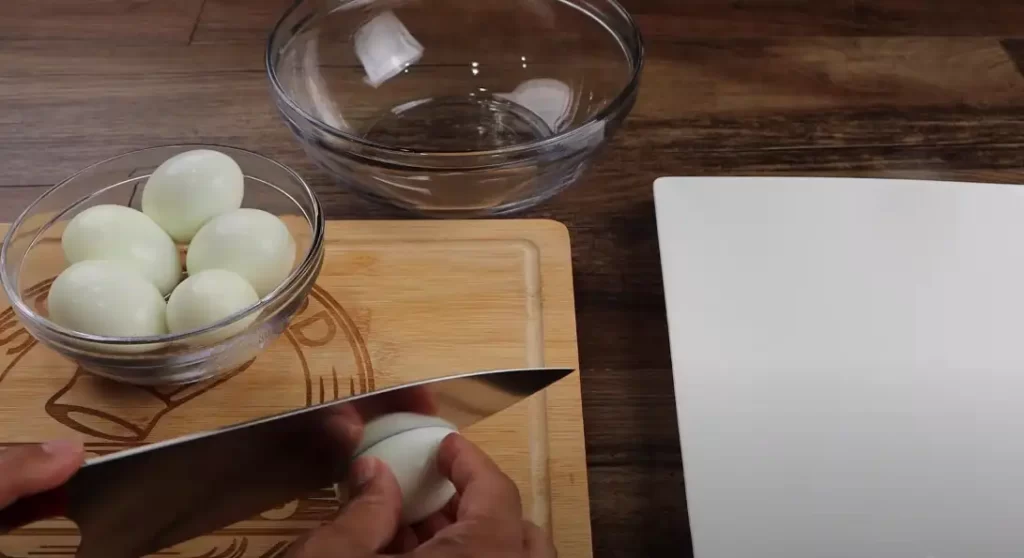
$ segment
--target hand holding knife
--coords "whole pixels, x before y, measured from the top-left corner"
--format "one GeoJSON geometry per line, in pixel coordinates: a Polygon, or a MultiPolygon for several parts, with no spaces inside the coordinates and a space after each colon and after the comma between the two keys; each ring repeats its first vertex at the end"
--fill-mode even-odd
{"type": "Polygon", "coordinates": [[[351,453],[360,433],[359,425],[389,413],[412,411],[436,416],[462,429],[535,393],[572,372],[566,369],[528,369],[467,374],[427,381],[361,395],[205,433],[175,439],[90,460],[62,487],[19,500],[0,512],[0,531],[50,516],[65,515],[77,523],[83,536],[78,558],[128,558],[148,554],[242,520],[347,477],[352,459],[351,453]]]}

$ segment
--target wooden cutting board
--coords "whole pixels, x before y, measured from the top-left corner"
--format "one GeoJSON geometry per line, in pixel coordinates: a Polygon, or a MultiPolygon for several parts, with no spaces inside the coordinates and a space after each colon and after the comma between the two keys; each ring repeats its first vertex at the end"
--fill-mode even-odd
{"type": "MultiPolygon", "coordinates": [[[[155,389],[113,384],[80,371],[71,362],[40,346],[20,327],[4,299],[0,319],[0,447],[75,436],[84,440],[89,455],[98,455],[415,380],[475,370],[543,366],[578,367],[569,239],[565,227],[550,221],[474,221],[328,222],[325,265],[313,292],[284,335],[253,363],[220,379],[186,387],[155,389]]],[[[481,445],[520,486],[526,516],[551,530],[561,558],[588,557],[592,555],[579,376],[577,372],[541,393],[466,430],[467,437],[481,445]]],[[[332,489],[325,489],[212,534],[174,547],[159,555],[187,558],[271,558],[281,555],[289,542],[308,529],[332,518],[338,509],[332,489]]],[[[0,538],[0,558],[72,556],[78,539],[74,524],[63,520],[42,521],[0,538]]]]}

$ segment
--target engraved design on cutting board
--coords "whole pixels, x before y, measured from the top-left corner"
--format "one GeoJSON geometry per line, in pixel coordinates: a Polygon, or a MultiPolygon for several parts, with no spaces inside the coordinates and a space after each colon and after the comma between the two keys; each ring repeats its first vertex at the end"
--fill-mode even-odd
{"type": "MultiPolygon", "coordinates": [[[[117,384],[92,376],[65,360],[67,379],[53,392],[27,420],[51,419],[64,428],[84,435],[88,454],[105,454],[146,443],[162,419],[185,405],[185,410],[202,402],[189,403],[225,385],[240,382],[260,366],[258,357],[221,378],[191,385],[150,388],[117,384]]],[[[353,317],[327,291],[316,285],[278,342],[292,348],[300,370],[304,403],[308,406],[352,394],[364,393],[375,389],[375,379],[367,345],[353,317]],[[348,374],[323,357],[326,346],[334,349],[347,344],[349,348],[348,374]]],[[[276,558],[283,555],[292,540],[312,527],[335,516],[339,507],[332,488],[326,488],[308,496],[263,513],[252,519],[159,553],[163,556],[187,558],[276,558]]],[[[57,520],[37,525],[0,537],[0,558],[27,558],[31,556],[73,556],[77,545],[77,531],[69,522],[57,520]]],[[[0,312],[0,426],[4,422],[4,392],[17,393],[19,382],[32,379],[18,375],[18,364],[37,351],[45,351],[18,322],[11,309],[0,312]]],[[[52,279],[39,283],[26,292],[26,301],[34,308],[43,309],[52,279]]],[[[0,439],[0,449],[17,444],[0,439]]]]}

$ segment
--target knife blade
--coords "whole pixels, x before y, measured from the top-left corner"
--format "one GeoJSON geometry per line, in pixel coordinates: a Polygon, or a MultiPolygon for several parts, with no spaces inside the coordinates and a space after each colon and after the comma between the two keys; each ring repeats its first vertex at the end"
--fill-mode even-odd
{"type": "Polygon", "coordinates": [[[202,433],[185,436],[91,459],[62,487],[21,499],[0,512],[0,533],[49,517],[66,516],[77,524],[82,536],[77,558],[134,558],[158,551],[248,518],[345,479],[365,423],[390,413],[407,412],[436,416],[461,430],[536,393],[571,373],[572,369],[536,368],[477,372],[428,380],[358,395],[202,433]]]}

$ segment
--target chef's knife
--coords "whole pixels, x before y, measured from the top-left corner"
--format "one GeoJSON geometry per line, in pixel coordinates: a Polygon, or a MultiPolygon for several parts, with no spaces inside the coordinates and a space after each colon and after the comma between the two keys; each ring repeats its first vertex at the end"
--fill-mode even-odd
{"type": "Polygon", "coordinates": [[[533,394],[571,373],[572,369],[523,369],[472,373],[419,382],[342,399],[228,427],[153,444],[88,460],[70,481],[58,489],[21,499],[0,512],[0,533],[49,517],[67,516],[78,525],[82,539],[76,558],[137,558],[246,519],[344,479],[365,423],[392,412],[411,412],[435,416],[463,429],[533,394]]]}

